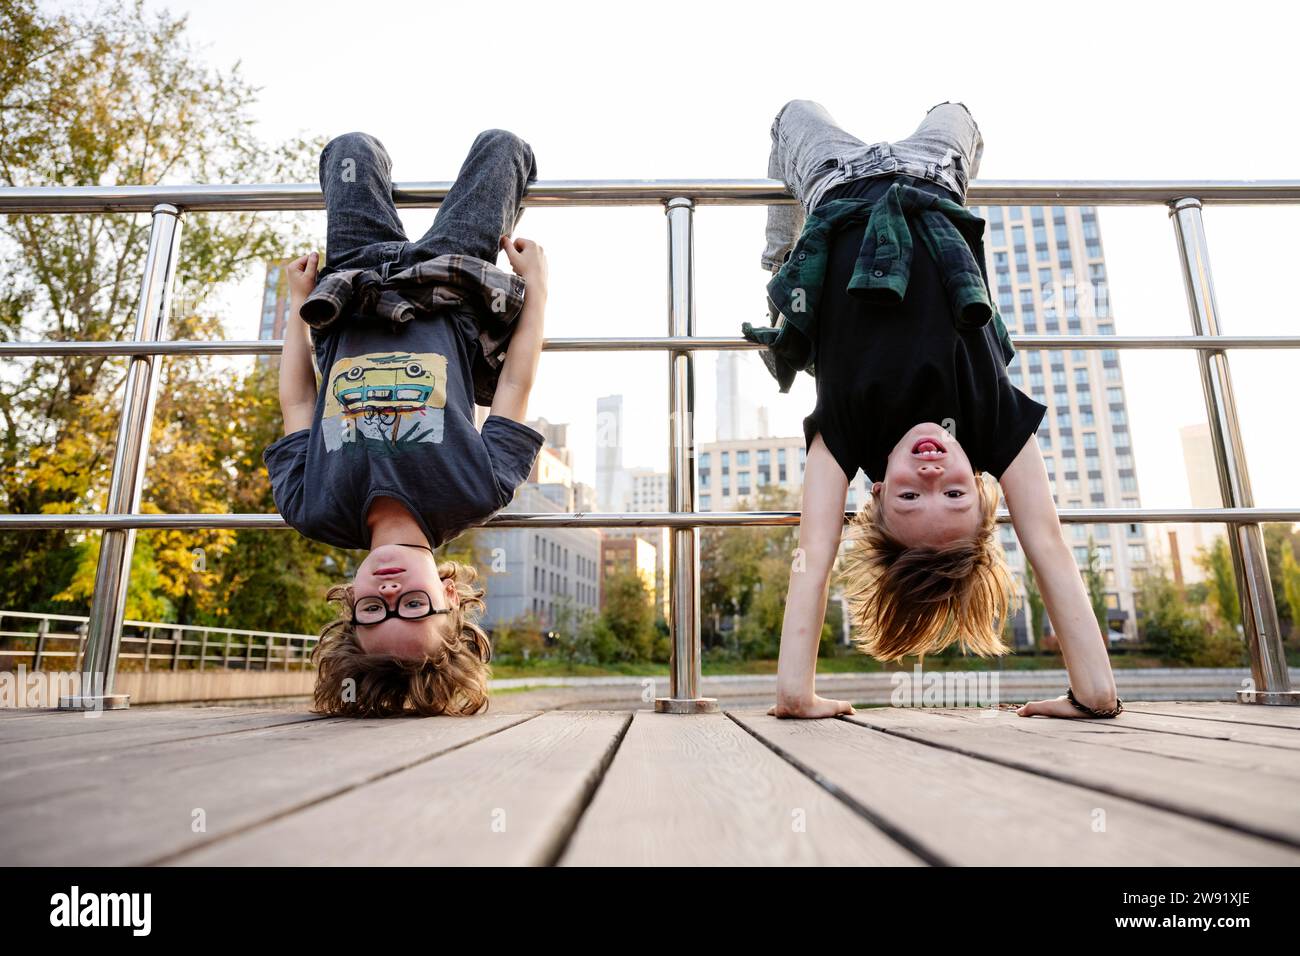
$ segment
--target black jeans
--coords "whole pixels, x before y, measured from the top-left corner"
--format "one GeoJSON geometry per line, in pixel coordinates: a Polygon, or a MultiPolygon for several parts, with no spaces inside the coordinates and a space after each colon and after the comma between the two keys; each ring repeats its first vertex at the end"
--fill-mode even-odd
{"type": "Polygon", "coordinates": [[[488,129],[477,136],[430,229],[417,242],[408,240],[392,198],[391,159],[382,144],[371,135],[355,131],[333,138],[321,151],[319,176],[327,211],[326,263],[319,272],[322,276],[341,269],[362,268],[377,269],[383,278],[431,258],[450,253],[471,255],[495,264],[500,250],[499,237],[511,234],[523,213],[522,201],[527,185],[538,178],[532,149],[523,139],[505,130],[488,129]]]}

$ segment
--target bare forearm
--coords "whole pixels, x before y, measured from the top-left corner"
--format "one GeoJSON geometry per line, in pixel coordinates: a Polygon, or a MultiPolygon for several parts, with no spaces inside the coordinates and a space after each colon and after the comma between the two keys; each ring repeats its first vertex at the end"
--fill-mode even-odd
{"type": "Polygon", "coordinates": [[[1086,703],[1103,703],[1115,694],[1115,685],[1104,640],[1072,552],[1058,531],[1055,535],[1026,548],[1033,565],[1044,604],[1060,643],[1072,687],[1077,697],[1086,703]]]}
{"type": "Polygon", "coordinates": [[[1065,541],[1046,470],[1036,438],[1032,435],[1000,479],[1017,536],[1036,574],[1045,606],[1061,645],[1072,687],[1077,697],[1088,706],[1105,707],[1114,699],[1115,687],[1104,640],[1070,548],[1065,541]]]}
{"type": "Polygon", "coordinates": [[[280,368],[279,391],[282,413],[288,416],[292,410],[314,405],[317,393],[316,381],[307,326],[298,315],[299,301],[291,300],[282,349],[280,368]]]}
{"type": "Polygon", "coordinates": [[[535,380],[543,343],[546,298],[545,291],[535,291],[531,285],[525,295],[524,305],[516,322],[516,328],[511,337],[498,381],[498,388],[503,387],[525,394],[530,392],[535,380]]]}
{"type": "Polygon", "coordinates": [[[830,568],[809,568],[792,570],[784,615],[778,665],[778,697],[804,699],[810,698],[815,694],[816,662],[826,613],[830,568]]]}
{"type": "Polygon", "coordinates": [[[848,480],[818,433],[808,449],[800,519],[797,560],[793,562],[783,622],[778,668],[778,704],[792,705],[797,709],[801,703],[815,698],[816,660],[826,613],[828,585],[842,538],[848,480]]]}

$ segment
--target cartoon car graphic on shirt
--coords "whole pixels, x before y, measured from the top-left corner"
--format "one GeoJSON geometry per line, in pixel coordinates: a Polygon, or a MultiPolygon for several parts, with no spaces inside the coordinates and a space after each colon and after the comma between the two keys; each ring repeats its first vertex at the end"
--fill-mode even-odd
{"type": "Polygon", "coordinates": [[[321,426],[327,451],[334,451],[345,445],[359,442],[371,447],[395,448],[413,443],[441,442],[447,398],[447,357],[441,353],[379,352],[340,358],[333,363],[329,373],[321,426]]]}
{"type": "Polygon", "coordinates": [[[406,354],[379,358],[369,357],[367,363],[354,365],[335,377],[332,386],[334,396],[345,415],[365,414],[370,417],[415,411],[426,406],[434,390],[434,375],[418,360],[406,354]]]}

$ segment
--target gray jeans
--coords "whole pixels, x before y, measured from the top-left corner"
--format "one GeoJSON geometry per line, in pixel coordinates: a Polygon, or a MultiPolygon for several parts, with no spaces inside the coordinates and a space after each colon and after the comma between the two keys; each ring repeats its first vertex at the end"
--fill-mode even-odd
{"type": "Polygon", "coordinates": [[[970,111],[963,103],[946,101],[930,108],[918,128],[907,138],[896,142],[879,141],[870,145],[841,128],[822,105],[810,100],[792,100],[783,106],[772,123],[767,177],[781,180],[799,203],[769,206],[762,265],[767,271],[777,272],[800,235],[807,213],[813,211],[827,190],[843,182],[864,177],[903,173],[942,184],[953,192],[955,200],[964,204],[968,182],[976,177],[983,149],[983,138],[970,111]]]}
{"type": "Polygon", "coordinates": [[[320,155],[319,176],[327,211],[326,264],[320,271],[322,276],[342,269],[373,268],[384,277],[445,253],[467,254],[495,264],[500,251],[499,237],[512,234],[523,212],[522,200],[527,185],[538,178],[532,148],[517,135],[497,128],[479,132],[429,230],[417,241],[408,240],[392,198],[391,159],[381,142],[367,133],[346,133],[329,141],[320,155]]]}

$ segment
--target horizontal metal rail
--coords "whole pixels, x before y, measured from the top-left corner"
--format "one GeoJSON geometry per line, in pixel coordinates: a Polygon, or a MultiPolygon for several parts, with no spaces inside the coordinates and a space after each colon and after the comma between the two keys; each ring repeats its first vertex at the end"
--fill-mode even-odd
{"type": "MultiPolygon", "coordinates": [[[[1186,349],[1194,352],[1200,368],[1224,509],[1058,509],[1062,523],[1214,522],[1227,524],[1255,686],[1243,699],[1267,703],[1298,703],[1300,695],[1290,689],[1259,522],[1300,520],[1300,509],[1254,508],[1226,355],[1229,349],[1292,349],[1300,336],[1221,336],[1201,215],[1204,204],[1300,204],[1300,179],[1235,181],[1199,180],[1012,180],[971,182],[966,199],[970,205],[1165,205],[1173,222],[1194,336],[1020,335],[1012,343],[1023,349],[1186,349]]],[[[284,528],[279,515],[142,515],[138,513],[155,392],[153,356],[275,354],[280,342],[167,342],[166,336],[183,216],[191,212],[309,210],[325,208],[317,184],[290,184],[0,188],[0,214],[153,213],[153,222],[133,340],[122,342],[0,343],[0,357],[122,355],[130,358],[107,510],[105,515],[0,515],[0,530],[77,528],[104,530],[84,668],[108,677],[101,699],[117,707],[112,690],[134,533],[147,528],[284,528]]],[[[496,514],[487,524],[493,527],[590,527],[665,526],[672,529],[669,568],[672,657],[670,698],[655,701],[658,708],[684,713],[710,709],[711,701],[700,697],[698,529],[711,526],[798,525],[797,512],[695,512],[693,359],[695,351],[762,348],[739,337],[694,336],[693,212],[700,205],[765,205],[794,203],[783,183],[768,179],[543,180],[529,186],[523,202],[531,206],[662,205],[668,224],[668,337],[552,338],[543,343],[547,351],[664,351],[669,361],[669,513],[496,514]]],[[[414,182],[394,186],[393,201],[401,207],[433,207],[444,199],[452,182],[414,182]]],[[[69,699],[67,706],[91,706],[91,700],[69,699]]]]}
{"type": "MultiPolygon", "coordinates": [[[[664,512],[552,513],[499,512],[482,525],[491,528],[556,527],[654,527],[685,528],[798,525],[800,512],[709,511],[685,513],[664,512]]],[[[0,530],[126,530],[198,529],[275,530],[289,527],[279,514],[213,514],[144,514],[122,515],[98,514],[0,515],[0,530]]],[[[1242,508],[1190,509],[1058,509],[1062,524],[1300,522],[1300,508],[1242,508]]],[[[1007,509],[998,509],[998,522],[1010,522],[1007,509]]],[[[855,512],[845,512],[847,521],[855,512]]]]}
{"type": "MultiPolygon", "coordinates": [[[[0,213],[23,214],[137,212],[151,212],[160,202],[188,212],[320,210],[325,206],[319,185],[312,183],[234,185],[230,184],[157,186],[15,187],[0,189],[0,213]]],[[[1182,197],[1195,196],[1203,203],[1230,204],[1300,203],[1300,179],[1235,181],[1209,180],[979,180],[968,185],[967,204],[1130,205],[1168,204],[1182,197]]],[[[695,204],[750,205],[794,204],[782,182],[770,179],[646,179],[642,180],[549,180],[533,183],[525,193],[524,205],[543,206],[658,205],[683,196],[695,204]]],[[[453,183],[445,181],[394,183],[393,198],[397,207],[428,207],[441,203],[453,183]]]]}
{"type": "MultiPolygon", "coordinates": [[[[279,355],[282,350],[282,340],[183,340],[147,341],[51,341],[0,342],[0,357],[36,357],[182,355],[279,355]]],[[[1229,350],[1267,350],[1300,348],[1300,335],[1217,336],[1011,335],[1012,344],[1019,349],[1229,350]]],[[[616,351],[701,351],[759,349],[767,347],[740,337],[678,336],[644,337],[559,337],[543,339],[543,350],[557,352],[616,351]]]]}

